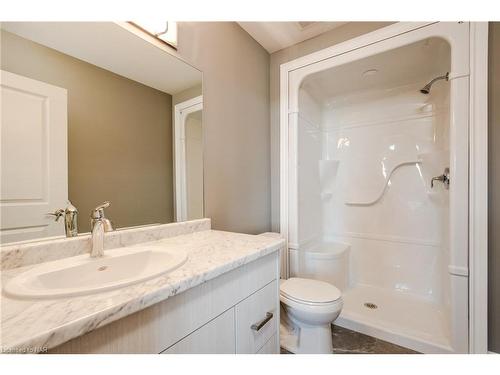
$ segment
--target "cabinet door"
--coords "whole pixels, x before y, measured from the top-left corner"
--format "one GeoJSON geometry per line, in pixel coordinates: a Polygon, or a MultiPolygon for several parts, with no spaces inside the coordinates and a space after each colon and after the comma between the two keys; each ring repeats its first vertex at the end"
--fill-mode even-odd
{"type": "Polygon", "coordinates": [[[235,354],[235,315],[234,308],[231,308],[214,319],[190,334],[173,345],[166,350],[161,353],[163,354],[235,354]]]}
{"type": "Polygon", "coordinates": [[[262,347],[261,347],[257,354],[279,354],[279,350],[278,343],[277,344],[278,336],[276,332],[262,347]]]}
{"type": "Polygon", "coordinates": [[[257,353],[272,336],[277,334],[278,320],[278,296],[277,281],[275,280],[236,305],[236,353],[257,353]]]}

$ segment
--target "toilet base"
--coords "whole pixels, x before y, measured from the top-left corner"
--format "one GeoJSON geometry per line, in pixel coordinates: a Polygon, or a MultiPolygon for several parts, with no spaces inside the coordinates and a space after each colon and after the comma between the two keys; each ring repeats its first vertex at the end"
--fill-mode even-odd
{"type": "Polygon", "coordinates": [[[318,325],[312,326],[301,324],[300,325],[282,309],[281,310],[280,335],[280,346],[286,350],[295,354],[331,354],[333,351],[331,324],[318,325]]]}
{"type": "Polygon", "coordinates": [[[333,351],[331,327],[329,323],[328,325],[318,326],[301,326],[299,336],[299,343],[297,352],[301,354],[332,354],[333,351]]]}
{"type": "Polygon", "coordinates": [[[282,323],[280,325],[280,347],[292,353],[297,354],[298,348],[298,333],[289,327],[282,323]]]}
{"type": "Polygon", "coordinates": [[[280,326],[280,346],[284,349],[295,354],[331,354],[333,351],[331,331],[331,326],[302,327],[297,329],[299,332],[291,331],[282,324],[280,326]]]}

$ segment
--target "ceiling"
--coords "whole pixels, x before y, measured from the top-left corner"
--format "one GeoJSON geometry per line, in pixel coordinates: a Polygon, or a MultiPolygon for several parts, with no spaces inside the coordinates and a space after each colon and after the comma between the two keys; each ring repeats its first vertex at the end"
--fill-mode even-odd
{"type": "Polygon", "coordinates": [[[112,22],[1,22],[2,29],[61,52],[100,67],[117,74],[172,95],[184,90],[201,84],[202,76],[201,72],[168,52],[160,45],[156,45],[148,40],[128,24],[120,24],[112,22]]]}
{"type": "Polygon", "coordinates": [[[303,41],[312,38],[325,32],[346,24],[348,22],[311,22],[301,21],[299,22],[238,22],[239,25],[270,53],[272,53],[303,41]]]}
{"type": "Polygon", "coordinates": [[[431,79],[445,74],[450,68],[450,46],[444,39],[436,38],[430,38],[415,43],[374,55],[312,74],[304,79],[301,87],[320,103],[326,104],[341,100],[345,97],[350,100],[349,95],[363,91],[395,87],[418,83],[423,85],[431,79]]]}

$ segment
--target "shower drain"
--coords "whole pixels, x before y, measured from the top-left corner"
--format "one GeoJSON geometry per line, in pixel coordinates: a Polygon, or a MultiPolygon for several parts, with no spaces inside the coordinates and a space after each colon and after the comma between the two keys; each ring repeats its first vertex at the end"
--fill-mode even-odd
{"type": "Polygon", "coordinates": [[[372,309],[377,309],[378,307],[377,305],[371,302],[367,302],[365,304],[364,302],[364,306],[367,308],[372,309]]]}

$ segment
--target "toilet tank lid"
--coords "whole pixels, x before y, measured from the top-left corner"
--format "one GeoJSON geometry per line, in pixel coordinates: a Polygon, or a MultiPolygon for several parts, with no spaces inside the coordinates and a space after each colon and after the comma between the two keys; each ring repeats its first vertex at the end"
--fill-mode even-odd
{"type": "Polygon", "coordinates": [[[280,284],[280,292],[291,299],[313,303],[324,303],[333,302],[339,299],[341,296],[341,291],[331,284],[326,282],[317,280],[300,278],[290,278],[280,284]]]}

